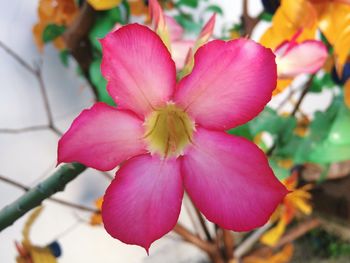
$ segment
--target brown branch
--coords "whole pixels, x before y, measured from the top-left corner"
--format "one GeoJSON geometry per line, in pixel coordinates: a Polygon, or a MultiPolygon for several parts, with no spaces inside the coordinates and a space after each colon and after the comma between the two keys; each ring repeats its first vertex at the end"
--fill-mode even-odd
{"type": "Polygon", "coordinates": [[[283,246],[288,243],[292,242],[298,238],[309,232],[311,230],[317,227],[321,224],[320,220],[316,218],[310,218],[298,224],[298,225],[291,229],[285,234],[284,234],[278,242],[274,247],[275,248],[279,248],[283,246]]]}
{"type": "Polygon", "coordinates": [[[250,36],[252,32],[256,25],[259,21],[258,17],[254,18],[249,15],[248,8],[248,0],[243,0],[243,10],[241,18],[243,26],[243,35],[245,35],[250,36]]]}
{"type": "Polygon", "coordinates": [[[68,50],[76,60],[82,70],[84,76],[88,82],[92,89],[96,98],[98,97],[97,89],[91,81],[89,74],[90,65],[93,59],[92,49],[90,42],[88,38],[88,34],[95,21],[95,19],[97,12],[85,1],[81,8],[79,13],[71,25],[67,29],[64,33],[63,36],[64,41],[68,50]]]}
{"type": "Polygon", "coordinates": [[[203,217],[203,216],[197,207],[194,206],[195,211],[201,225],[206,237],[208,241],[212,242],[213,240],[210,234],[204,218],[203,217]]]}
{"type": "Polygon", "coordinates": [[[227,260],[231,260],[233,257],[234,244],[234,240],[232,232],[228,230],[223,229],[223,242],[224,246],[225,256],[227,260]]]}
{"type": "Polygon", "coordinates": [[[192,233],[180,224],[179,223],[174,227],[173,231],[179,235],[186,241],[193,244],[202,250],[208,253],[212,253],[215,246],[212,244],[208,242],[203,240],[196,235],[192,233]]]}
{"type": "Polygon", "coordinates": [[[264,246],[257,249],[250,253],[249,256],[256,255],[264,254],[265,252],[278,249],[289,243],[293,242],[294,241],[300,237],[304,235],[313,229],[321,225],[321,223],[319,219],[315,218],[309,218],[302,222],[301,222],[296,226],[292,228],[283,235],[277,244],[272,247],[264,246]]]}
{"type": "MultiPolygon", "coordinates": [[[[48,199],[56,203],[69,207],[77,209],[84,211],[95,213],[99,213],[99,210],[81,205],[80,204],[76,204],[71,202],[56,198],[52,197],[48,199]]],[[[28,187],[7,177],[0,175],[0,181],[2,181],[8,184],[16,187],[23,190],[23,191],[28,192],[30,189],[30,187],[28,187]]]]}
{"type": "Polygon", "coordinates": [[[276,107],[276,111],[279,111],[286,103],[290,101],[297,90],[298,89],[293,89],[295,90],[290,90],[289,93],[285,99],[281,101],[279,105],[276,107]]]}
{"type": "Polygon", "coordinates": [[[207,253],[208,257],[209,256],[213,263],[224,263],[224,260],[222,259],[218,249],[216,245],[203,240],[198,237],[185,228],[180,224],[179,223],[174,227],[173,231],[179,235],[186,241],[196,246],[200,249],[207,253]]]}
{"type": "Polygon", "coordinates": [[[299,98],[291,114],[291,116],[295,116],[295,115],[299,109],[299,108],[305,97],[307,93],[311,87],[313,80],[315,76],[316,75],[312,75],[308,81],[305,85],[300,97],[299,98]]]}

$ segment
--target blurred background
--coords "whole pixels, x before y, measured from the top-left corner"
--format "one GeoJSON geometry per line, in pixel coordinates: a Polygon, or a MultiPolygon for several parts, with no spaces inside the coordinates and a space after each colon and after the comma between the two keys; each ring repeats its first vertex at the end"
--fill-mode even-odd
{"type": "MultiPolygon", "coordinates": [[[[32,187],[48,177],[55,171],[58,139],[61,133],[67,130],[73,120],[82,110],[91,106],[96,99],[111,103],[103,91],[105,83],[100,75],[98,55],[92,54],[94,62],[84,69],[84,57],[77,61],[73,57],[61,44],[57,38],[62,32],[60,26],[32,29],[40,20],[38,13],[39,0],[0,0],[2,5],[0,13],[0,76],[1,85],[0,106],[0,176],[12,182],[0,181],[0,209],[23,194],[23,187],[32,187]],[[45,32],[44,41],[38,37],[45,32]],[[91,84],[98,88],[91,89],[91,84]]],[[[312,193],[313,208],[305,208],[302,217],[288,221],[288,227],[299,227],[299,236],[290,239],[295,243],[292,253],[286,242],[267,256],[257,257],[245,262],[337,262],[350,262],[350,229],[347,225],[350,217],[350,196],[347,192],[349,168],[348,144],[341,148],[334,149],[323,145],[325,151],[330,150],[332,158],[320,162],[303,159],[298,163],[288,158],[280,158],[296,150],[299,144],[295,142],[293,150],[284,148],[285,153],[275,152],[276,159],[271,161],[276,174],[282,181],[289,177],[291,168],[299,169],[301,164],[308,163],[302,179],[289,183],[303,186],[322,181],[312,193]],[[322,217],[309,217],[312,209],[315,216],[322,213],[322,217]],[[272,257],[280,251],[280,257],[272,257]]],[[[43,210],[31,229],[30,239],[33,244],[43,247],[57,240],[63,252],[57,260],[62,263],[81,262],[131,262],[209,262],[206,253],[172,233],[154,243],[148,256],[142,248],[126,245],[110,237],[101,225],[92,225],[91,220],[92,213],[46,200],[43,210]]],[[[176,18],[186,31],[185,37],[195,39],[204,23],[216,12],[216,23],[212,38],[228,39],[243,36],[259,41],[269,27],[276,8],[273,1],[248,0],[249,18],[259,18],[250,32],[242,32],[243,0],[205,0],[200,1],[177,1],[185,4],[172,6],[162,5],[166,13],[176,18]]],[[[328,111],[337,96],[343,93],[341,85],[330,77],[332,72],[327,75],[332,80],[322,78],[328,70],[322,69],[313,88],[320,91],[308,93],[300,104],[301,111],[297,113],[291,127],[289,121],[281,122],[283,115],[292,112],[304,90],[300,88],[309,80],[310,74],[300,74],[288,88],[274,97],[269,105],[273,111],[267,113],[265,126],[277,126],[286,129],[308,128],[315,116],[328,111]],[[306,124],[296,126],[304,118],[306,124]],[[327,84],[332,88],[324,88],[327,84]]],[[[102,173],[92,169],[88,169],[54,197],[94,208],[96,200],[102,196],[115,172],[102,173]]],[[[99,49],[96,39],[102,37],[117,24],[133,22],[147,23],[148,10],[137,15],[133,14],[126,18],[128,2],[123,0],[123,5],[106,11],[98,11],[97,17],[89,32],[89,39],[93,48],[99,49]]],[[[17,250],[14,241],[21,242],[23,229],[29,213],[0,233],[0,262],[7,263],[16,262],[17,250]]],[[[266,149],[275,145],[276,132],[260,126],[254,126],[262,139],[258,140],[257,132],[253,133],[255,142],[266,149]]],[[[179,222],[192,231],[196,231],[191,219],[195,212],[193,207],[187,206],[185,200],[179,222]]],[[[350,135],[346,126],[338,133],[347,141],[350,135]]],[[[247,239],[248,234],[235,236],[237,242],[247,239]]],[[[350,120],[347,113],[338,126],[350,120]]],[[[211,234],[215,232],[215,227],[207,222],[211,234]]],[[[252,245],[256,247],[259,242],[258,237],[252,245]]],[[[241,135],[242,131],[232,131],[232,133],[241,135]]],[[[62,20],[74,19],[61,16],[62,20]]],[[[303,188],[309,194],[311,188],[303,188]]],[[[328,128],[333,125],[334,116],[328,128]]],[[[269,227],[276,222],[271,220],[269,227]]],[[[326,129],[321,125],[317,129],[326,129]]],[[[294,136],[286,139],[292,141],[294,136]]],[[[348,31],[350,24],[347,19],[348,31]]]]}

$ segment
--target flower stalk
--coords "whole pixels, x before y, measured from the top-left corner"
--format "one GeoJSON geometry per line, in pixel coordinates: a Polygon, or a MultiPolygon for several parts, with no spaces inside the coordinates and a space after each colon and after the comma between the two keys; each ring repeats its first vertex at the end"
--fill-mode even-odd
{"type": "Polygon", "coordinates": [[[43,201],[59,191],[63,191],[66,185],[73,180],[87,168],[83,165],[78,163],[73,163],[71,164],[63,165],[51,176],[27,192],[12,203],[3,208],[0,212],[0,232],[14,223],[14,222],[25,214],[32,209],[40,205],[43,201]]]}

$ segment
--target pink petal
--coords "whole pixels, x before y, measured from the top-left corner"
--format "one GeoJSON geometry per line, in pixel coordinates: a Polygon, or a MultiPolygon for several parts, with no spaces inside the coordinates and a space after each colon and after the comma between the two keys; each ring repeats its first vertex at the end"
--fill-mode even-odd
{"type": "Polygon", "coordinates": [[[118,110],[103,103],[96,103],[91,109],[85,110],[76,118],[67,132],[61,138],[58,145],[58,163],[67,162],[79,162],[91,167],[104,171],[113,169],[120,163],[125,160],[136,155],[147,152],[142,138],[144,132],[143,130],[142,121],[132,114],[126,111],[118,110]]]}
{"type": "Polygon", "coordinates": [[[210,131],[199,127],[194,139],[194,144],[185,155],[182,162],[182,170],[184,178],[185,189],[195,204],[204,215],[211,221],[224,228],[236,231],[249,231],[266,223],[270,216],[287,193],[286,189],[275,177],[263,152],[255,145],[249,141],[243,138],[229,135],[220,131],[210,131]]]}
{"type": "Polygon", "coordinates": [[[274,52],[276,56],[282,56],[286,53],[291,49],[297,45],[298,45],[297,40],[299,36],[300,36],[303,31],[303,29],[301,28],[293,35],[289,41],[283,41],[280,45],[276,47],[275,52],[274,52]]]}
{"type": "MultiPolygon", "coordinates": [[[[182,39],[184,32],[184,30],[180,24],[172,17],[165,15],[165,19],[167,27],[169,31],[171,41],[174,41],[182,39]]],[[[173,47],[173,42],[172,44],[172,49],[173,47]]]]}
{"type": "Polygon", "coordinates": [[[276,88],[276,67],[274,55],[270,49],[265,48],[251,40],[245,39],[239,39],[226,42],[219,40],[212,41],[200,48],[195,55],[195,64],[192,73],[183,79],[182,79],[177,88],[175,95],[175,101],[189,112],[196,122],[205,127],[215,129],[228,129],[246,122],[255,117],[264,107],[271,98],[272,91],[276,88]]]}
{"type": "Polygon", "coordinates": [[[108,82],[107,89],[109,93],[116,102],[120,108],[132,110],[139,115],[143,116],[150,112],[153,108],[163,104],[169,99],[174,90],[176,79],[176,70],[170,54],[157,34],[148,28],[137,24],[130,24],[116,31],[109,33],[105,38],[101,40],[103,51],[103,56],[101,69],[104,76],[108,82]]]}
{"type": "Polygon", "coordinates": [[[190,48],[192,48],[194,45],[194,41],[190,40],[178,40],[180,41],[176,41],[172,42],[172,57],[175,62],[176,66],[176,69],[179,70],[183,68],[185,64],[185,61],[189,52],[190,48]]]}
{"type": "Polygon", "coordinates": [[[284,46],[289,44],[286,44],[277,49],[276,51],[277,59],[276,57],[278,72],[278,77],[283,78],[291,78],[295,77],[299,74],[304,73],[314,73],[320,69],[326,61],[328,54],[326,46],[320,41],[313,40],[309,40],[301,43],[293,45],[292,47],[289,47],[283,52],[280,51],[285,49],[284,46]]]}
{"type": "Polygon", "coordinates": [[[157,157],[153,157],[149,155],[143,155],[134,158],[126,162],[117,173],[116,177],[106,191],[102,208],[102,215],[105,228],[110,235],[128,244],[135,244],[143,247],[148,251],[150,244],[170,231],[175,226],[180,212],[183,193],[183,188],[182,179],[180,173],[180,162],[174,159],[161,160],[157,157]]]}

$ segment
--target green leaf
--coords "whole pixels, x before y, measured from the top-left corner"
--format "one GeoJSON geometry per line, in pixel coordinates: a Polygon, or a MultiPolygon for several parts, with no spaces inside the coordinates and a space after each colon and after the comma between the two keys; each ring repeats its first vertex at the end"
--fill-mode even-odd
{"type": "Polygon", "coordinates": [[[102,52],[101,43],[100,45],[99,39],[103,38],[108,33],[114,28],[117,23],[124,24],[127,22],[128,12],[125,7],[125,3],[120,6],[109,10],[108,11],[100,12],[99,15],[96,20],[95,23],[89,33],[89,38],[94,48],[95,48],[99,51],[102,52]],[[122,8],[124,11],[124,15],[121,10],[122,8]]]}
{"type": "Polygon", "coordinates": [[[191,16],[178,15],[173,18],[186,30],[186,31],[191,32],[198,34],[201,30],[201,25],[198,23],[194,22],[191,16]]]}
{"type": "Polygon", "coordinates": [[[120,8],[118,7],[114,8],[113,8],[105,12],[104,16],[105,18],[110,20],[111,22],[115,24],[118,23],[124,24],[125,22],[125,16],[124,18],[120,8]]]}
{"type": "Polygon", "coordinates": [[[277,160],[273,158],[270,158],[269,160],[269,164],[272,169],[273,170],[275,175],[280,181],[287,178],[290,174],[290,170],[288,169],[286,169],[278,165],[277,160]]]}
{"type": "Polygon", "coordinates": [[[350,144],[350,110],[343,104],[342,104],[335,120],[332,126],[329,134],[327,139],[330,143],[338,145],[343,144],[350,144]]]}
{"type": "Polygon", "coordinates": [[[325,88],[332,88],[336,85],[335,84],[333,81],[330,73],[326,73],[319,76],[320,75],[316,75],[313,79],[310,90],[308,91],[318,93],[322,91],[325,88]]]}
{"type": "Polygon", "coordinates": [[[42,39],[44,43],[47,43],[53,40],[64,33],[65,29],[66,29],[65,26],[58,25],[54,24],[48,24],[45,28],[42,35],[42,39]]]}
{"type": "Polygon", "coordinates": [[[203,12],[207,12],[216,13],[222,15],[224,14],[223,10],[220,6],[216,5],[209,5],[209,6],[205,8],[203,12]]]}
{"type": "Polygon", "coordinates": [[[228,130],[227,132],[230,134],[239,136],[244,137],[247,139],[252,141],[254,137],[250,131],[249,123],[246,123],[246,124],[239,126],[233,129],[228,130]]]}
{"type": "Polygon", "coordinates": [[[325,164],[329,163],[345,161],[350,159],[350,144],[344,144],[340,145],[334,144],[327,140],[316,146],[310,154],[308,161],[316,163],[325,164]]]}
{"type": "Polygon", "coordinates": [[[341,97],[336,97],[331,104],[328,109],[324,112],[316,112],[314,116],[314,120],[311,122],[310,127],[309,135],[303,138],[303,141],[297,149],[294,158],[295,163],[315,162],[316,163],[328,163],[327,159],[330,161],[334,159],[325,156],[328,155],[326,148],[331,146],[327,140],[331,130],[333,124],[337,116],[342,103],[341,97]],[[325,151],[322,157],[322,151],[325,151]]]}
{"type": "Polygon", "coordinates": [[[90,79],[97,89],[98,96],[98,100],[102,102],[104,102],[112,106],[116,106],[113,100],[109,95],[106,89],[106,86],[107,82],[103,77],[100,69],[101,61],[102,60],[98,59],[91,63],[89,70],[90,79]]]}
{"type": "Polygon", "coordinates": [[[251,131],[254,136],[263,131],[268,132],[272,134],[276,134],[280,133],[283,128],[287,125],[293,126],[295,122],[295,121],[292,120],[295,118],[289,118],[278,115],[276,111],[269,107],[266,107],[256,118],[249,122],[251,131]]]}
{"type": "Polygon", "coordinates": [[[131,10],[130,11],[130,6],[127,0],[123,0],[121,6],[120,4],[121,12],[125,15],[121,16],[124,17],[123,21],[120,22],[123,24],[127,24],[130,18],[131,10]]]}
{"type": "Polygon", "coordinates": [[[271,22],[273,17],[273,15],[267,12],[263,12],[259,17],[260,19],[264,21],[271,22]]]}
{"type": "Polygon", "coordinates": [[[183,6],[183,5],[193,8],[197,8],[198,6],[199,0],[180,0],[175,4],[178,6],[183,6]]]}
{"type": "Polygon", "coordinates": [[[102,52],[102,48],[99,39],[103,38],[108,33],[111,31],[115,24],[114,20],[107,16],[102,16],[104,17],[98,17],[94,25],[90,31],[89,34],[89,38],[93,46],[94,47],[101,52],[102,52]]]}
{"type": "Polygon", "coordinates": [[[287,141],[283,142],[278,144],[274,152],[274,155],[279,157],[282,158],[286,158],[295,159],[294,157],[296,153],[296,149],[298,149],[303,142],[304,141],[303,137],[297,136],[299,135],[292,134],[288,139],[287,141]]]}

